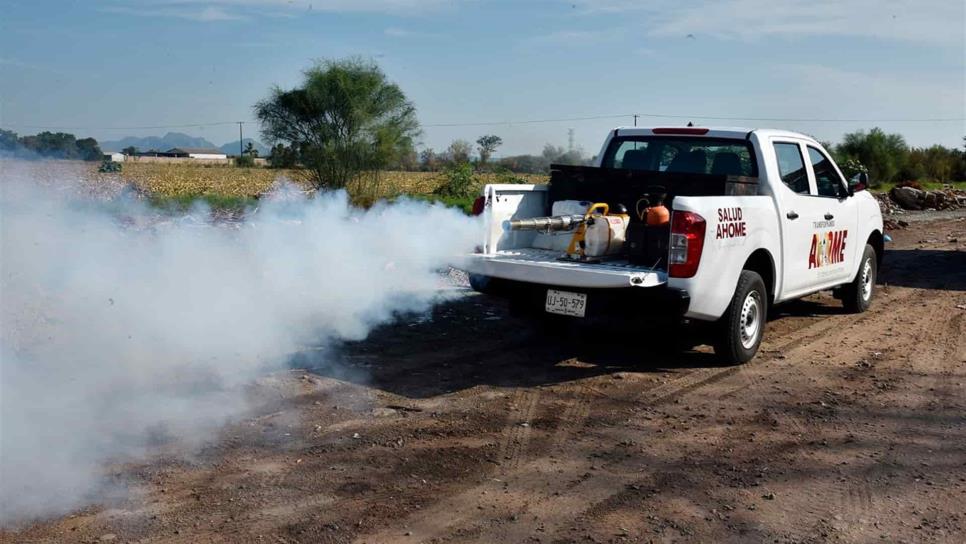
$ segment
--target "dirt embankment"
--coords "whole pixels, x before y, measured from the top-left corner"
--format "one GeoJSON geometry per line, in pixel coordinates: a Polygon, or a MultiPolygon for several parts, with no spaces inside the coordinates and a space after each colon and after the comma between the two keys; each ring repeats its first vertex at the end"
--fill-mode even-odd
{"type": "Polygon", "coordinates": [[[966,273],[966,219],[912,222],[892,235],[873,308],[863,315],[845,315],[832,297],[820,294],[776,309],[759,357],[741,367],[717,367],[707,348],[664,356],[647,347],[661,340],[654,335],[572,330],[560,335],[538,333],[526,323],[509,317],[501,301],[471,294],[436,309],[431,319],[413,320],[378,330],[368,341],[345,345],[334,364],[324,365],[307,349],[301,369],[265,377],[252,387],[256,412],[224,430],[204,452],[190,460],[162,455],[143,464],[113,467],[118,479],[131,485],[125,497],[3,536],[9,542],[481,542],[962,542],[966,536],[966,273]]]}

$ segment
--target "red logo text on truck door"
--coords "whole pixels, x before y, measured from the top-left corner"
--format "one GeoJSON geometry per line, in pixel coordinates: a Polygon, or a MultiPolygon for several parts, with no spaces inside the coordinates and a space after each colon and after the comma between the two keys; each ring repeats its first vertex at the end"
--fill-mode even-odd
{"type": "Polygon", "coordinates": [[[812,237],[808,261],[808,269],[817,268],[844,262],[844,253],[846,245],[847,230],[840,230],[813,234],[812,237]]]}
{"type": "Polygon", "coordinates": [[[746,224],[743,218],[742,208],[738,207],[720,208],[717,210],[718,214],[718,224],[716,230],[716,239],[726,239],[746,236],[746,224]]]}

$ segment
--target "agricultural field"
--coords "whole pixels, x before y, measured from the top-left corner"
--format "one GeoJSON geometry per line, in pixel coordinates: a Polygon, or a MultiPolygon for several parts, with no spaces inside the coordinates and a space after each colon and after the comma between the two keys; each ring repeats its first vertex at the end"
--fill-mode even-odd
{"type": "MultiPolygon", "coordinates": [[[[95,191],[112,191],[121,186],[131,186],[157,204],[176,203],[185,204],[201,199],[214,206],[236,206],[258,198],[270,190],[278,182],[290,182],[308,191],[311,185],[302,171],[253,167],[247,168],[219,165],[169,164],[125,162],[120,173],[98,173],[98,163],[78,161],[44,161],[31,164],[31,176],[40,183],[69,181],[83,184],[95,191]]],[[[390,171],[369,173],[347,187],[354,202],[367,206],[380,199],[391,199],[403,195],[428,197],[447,180],[446,172],[423,172],[390,171]]],[[[474,173],[470,191],[473,195],[486,183],[546,183],[549,176],[528,174],[500,173],[474,173]]],[[[460,206],[460,199],[438,198],[445,202],[460,206]]],[[[14,171],[17,161],[7,161],[7,171],[14,171]]]]}
{"type": "MultiPolygon", "coordinates": [[[[157,197],[178,199],[200,197],[217,197],[231,199],[251,199],[267,192],[278,181],[290,181],[308,190],[310,186],[303,171],[262,168],[239,168],[231,166],[215,166],[184,164],[132,163],[125,163],[120,174],[99,174],[103,176],[115,176],[134,185],[146,193],[157,197]]],[[[369,173],[347,188],[355,200],[371,202],[380,198],[392,198],[402,194],[419,195],[430,194],[447,180],[444,172],[415,172],[392,171],[369,173]]],[[[474,175],[475,189],[487,183],[508,182],[512,179],[532,183],[546,183],[547,176],[523,174],[508,174],[481,173],[474,175]]]]}

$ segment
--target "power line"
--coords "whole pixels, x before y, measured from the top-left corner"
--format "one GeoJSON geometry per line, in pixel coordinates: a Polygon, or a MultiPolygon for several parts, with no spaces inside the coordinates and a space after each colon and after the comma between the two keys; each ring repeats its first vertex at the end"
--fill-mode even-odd
{"type": "Polygon", "coordinates": [[[622,118],[632,118],[636,127],[638,117],[673,119],[706,120],[792,122],[818,122],[829,123],[852,122],[878,123],[893,122],[959,122],[966,121],[966,117],[952,118],[885,118],[881,119],[841,118],[837,119],[825,118],[797,118],[763,117],[712,116],[696,114],[686,115],[649,113],[628,113],[624,114],[578,117],[511,121],[468,123],[435,123],[421,125],[425,127],[460,127],[483,126],[504,126],[530,124],[564,122],[622,118]]]}
{"type": "MultiPolygon", "coordinates": [[[[933,123],[966,121],[966,117],[932,118],[806,118],[784,117],[750,117],[691,114],[687,115],[656,113],[626,113],[620,114],[499,121],[430,123],[422,124],[423,127],[432,128],[455,127],[504,126],[597,120],[626,118],[633,119],[635,125],[638,118],[706,120],[719,121],[750,121],[824,123],[933,123]]],[[[216,122],[180,124],[113,127],[51,126],[20,124],[5,124],[10,127],[45,130],[139,130],[183,128],[202,128],[238,124],[238,121],[218,121],[216,122]]]]}
{"type": "Polygon", "coordinates": [[[696,115],[674,115],[646,113],[632,114],[636,116],[659,118],[694,119],[721,120],[750,121],[771,121],[794,122],[828,122],[832,123],[841,122],[864,122],[868,123],[891,122],[959,122],[966,121],[966,117],[952,118],[884,118],[880,119],[856,118],[840,118],[836,119],[810,118],[791,118],[769,117],[738,117],[718,116],[696,115]]]}
{"type": "Polygon", "coordinates": [[[463,123],[436,123],[422,124],[423,127],[459,127],[482,126],[492,126],[515,125],[561,122],[594,120],[620,118],[626,117],[631,114],[615,114],[613,115],[607,115],[546,119],[536,119],[513,121],[477,122],[463,123]]]}
{"type": "Polygon", "coordinates": [[[13,124],[3,123],[3,125],[11,127],[46,130],[138,130],[161,129],[184,128],[201,128],[237,124],[239,121],[224,121],[220,122],[183,124],[140,126],[114,127],[101,127],[59,126],[46,126],[21,124],[11,123],[13,124]]]}

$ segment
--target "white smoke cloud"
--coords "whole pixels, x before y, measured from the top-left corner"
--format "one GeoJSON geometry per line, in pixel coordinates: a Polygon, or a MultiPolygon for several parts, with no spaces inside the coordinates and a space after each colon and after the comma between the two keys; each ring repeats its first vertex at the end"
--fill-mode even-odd
{"type": "Polygon", "coordinates": [[[366,211],[351,208],[344,193],[271,199],[240,224],[216,226],[207,222],[205,210],[159,222],[155,213],[133,200],[99,202],[33,184],[28,170],[6,167],[0,185],[0,484],[0,523],[61,514],[98,496],[104,463],[148,454],[157,436],[191,445],[245,408],[242,387],[264,372],[283,367],[289,355],[308,345],[323,346],[337,339],[362,339],[373,326],[390,320],[397,312],[424,311],[440,297],[438,271],[455,255],[471,251],[479,238],[478,222],[451,209],[414,202],[380,205],[366,211]]]}

